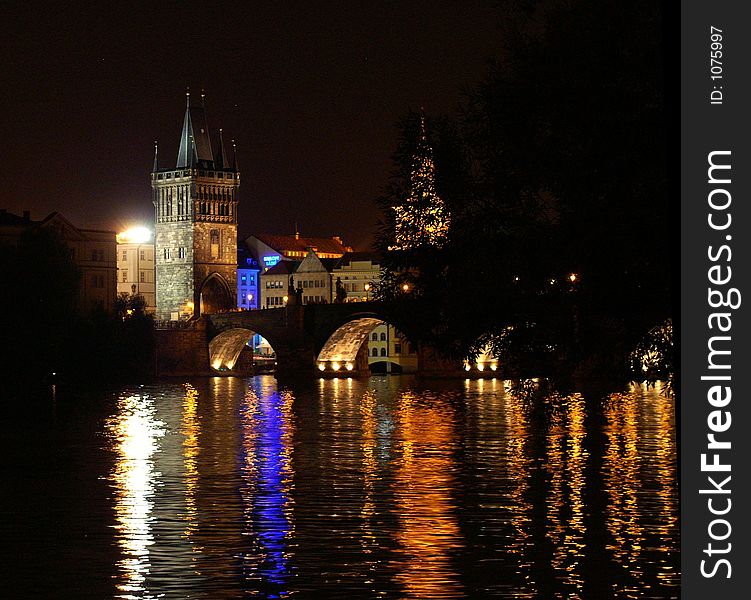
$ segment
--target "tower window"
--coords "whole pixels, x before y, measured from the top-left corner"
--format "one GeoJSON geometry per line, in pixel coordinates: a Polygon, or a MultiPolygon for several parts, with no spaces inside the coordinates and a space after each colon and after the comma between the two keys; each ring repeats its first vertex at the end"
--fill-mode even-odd
{"type": "Polygon", "coordinates": [[[178,250],[178,258],[183,259],[186,257],[186,248],[184,247],[180,247],[178,250]]]}
{"type": "Polygon", "coordinates": [[[220,239],[218,230],[211,230],[210,235],[210,255],[212,259],[220,258],[220,239]]]}

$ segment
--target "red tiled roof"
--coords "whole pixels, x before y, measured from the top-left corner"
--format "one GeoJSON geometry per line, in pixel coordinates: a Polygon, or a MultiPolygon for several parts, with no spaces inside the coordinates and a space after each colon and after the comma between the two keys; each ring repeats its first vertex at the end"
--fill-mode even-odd
{"type": "Polygon", "coordinates": [[[255,234],[255,237],[278,252],[283,253],[291,251],[305,251],[311,248],[317,253],[336,254],[342,255],[352,250],[350,247],[345,246],[338,240],[333,238],[309,237],[289,235],[255,234]]]}

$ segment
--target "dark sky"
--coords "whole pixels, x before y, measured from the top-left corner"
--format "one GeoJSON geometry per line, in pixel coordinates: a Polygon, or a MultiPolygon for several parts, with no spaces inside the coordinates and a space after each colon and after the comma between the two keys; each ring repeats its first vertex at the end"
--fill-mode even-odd
{"type": "Polygon", "coordinates": [[[225,139],[236,138],[242,180],[239,232],[291,233],[297,220],[304,235],[340,235],[359,250],[369,246],[379,214],[373,201],[386,181],[397,133],[393,123],[410,108],[424,107],[428,114],[455,112],[463,86],[476,84],[486,73],[488,59],[499,52],[499,11],[490,0],[433,1],[411,0],[376,2],[315,2],[159,3],[159,8],[127,2],[27,7],[19,6],[3,17],[7,29],[0,50],[3,182],[0,205],[16,213],[29,208],[37,219],[57,209],[79,226],[115,228],[153,221],[149,179],[155,139],[159,141],[161,166],[171,166],[176,159],[187,85],[196,96],[204,87],[210,128],[224,127],[225,139]]]}

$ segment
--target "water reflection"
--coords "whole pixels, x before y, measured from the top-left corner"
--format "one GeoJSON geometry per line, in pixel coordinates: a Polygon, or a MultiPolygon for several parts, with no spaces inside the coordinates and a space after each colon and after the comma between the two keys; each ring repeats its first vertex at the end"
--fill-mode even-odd
{"type": "Polygon", "coordinates": [[[395,508],[401,524],[396,536],[403,557],[399,562],[396,578],[404,587],[406,598],[455,598],[464,596],[459,576],[453,564],[453,555],[462,545],[456,512],[457,508],[453,495],[455,464],[452,450],[457,441],[454,425],[455,417],[451,406],[440,398],[418,398],[411,392],[404,392],[398,404],[397,449],[398,454],[394,486],[395,508]]]}
{"type": "Polygon", "coordinates": [[[255,583],[266,593],[266,598],[282,598],[288,595],[287,582],[291,574],[288,555],[293,526],[291,491],[293,486],[292,451],[292,440],[294,433],[291,415],[292,395],[288,393],[280,394],[261,385],[248,390],[241,408],[242,440],[240,455],[242,476],[241,490],[245,516],[244,533],[250,537],[250,550],[243,554],[243,575],[249,581],[255,583]]]}
{"type": "Polygon", "coordinates": [[[159,474],[155,471],[153,457],[158,448],[158,439],[164,435],[163,424],[156,419],[153,398],[147,395],[130,395],[119,398],[117,416],[107,422],[106,427],[112,437],[117,458],[111,478],[115,492],[115,507],[117,538],[124,557],[116,565],[122,576],[116,588],[122,592],[119,598],[153,598],[146,589],[146,577],[150,571],[149,548],[154,542],[152,527],[153,497],[159,474]]]}
{"type": "Polygon", "coordinates": [[[678,522],[675,429],[672,399],[660,393],[660,389],[634,386],[628,394],[615,394],[610,397],[605,410],[607,443],[603,465],[604,487],[609,497],[607,512],[607,527],[611,540],[607,547],[616,562],[628,575],[616,585],[616,592],[626,597],[661,597],[656,590],[652,596],[645,595],[645,590],[653,586],[651,579],[664,586],[677,586],[679,579],[674,558],[678,551],[676,530],[678,522]]]}
{"type": "Polygon", "coordinates": [[[670,597],[678,590],[677,502],[673,402],[653,389],[636,387],[601,404],[578,394],[560,397],[535,397],[535,382],[523,389],[492,380],[436,384],[427,390],[408,378],[321,380],[316,387],[282,391],[271,376],[248,379],[216,378],[180,384],[162,384],[118,396],[113,416],[106,421],[107,449],[116,459],[107,476],[113,489],[114,537],[121,554],[112,572],[121,598],[189,597],[466,598],[482,597],[529,598],[670,597]]]}
{"type": "Polygon", "coordinates": [[[566,592],[566,597],[573,600],[581,598],[584,583],[581,571],[581,561],[583,557],[585,527],[584,520],[583,487],[585,483],[584,472],[588,452],[582,447],[586,433],[584,426],[584,400],[579,394],[567,397],[556,397],[552,399],[557,409],[551,413],[547,437],[546,457],[544,467],[548,474],[549,486],[546,497],[546,534],[553,547],[552,567],[556,578],[566,592]]]}

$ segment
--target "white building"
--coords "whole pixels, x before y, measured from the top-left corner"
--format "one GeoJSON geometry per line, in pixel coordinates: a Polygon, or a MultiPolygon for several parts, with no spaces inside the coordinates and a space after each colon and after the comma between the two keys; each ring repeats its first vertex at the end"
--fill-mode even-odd
{"type": "Polygon", "coordinates": [[[156,305],[154,248],[153,237],[150,231],[144,228],[133,228],[117,235],[117,292],[143,296],[146,303],[146,311],[154,314],[156,305]]]}

